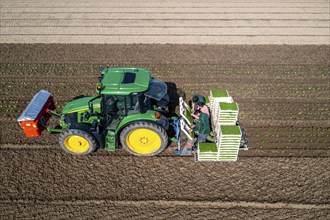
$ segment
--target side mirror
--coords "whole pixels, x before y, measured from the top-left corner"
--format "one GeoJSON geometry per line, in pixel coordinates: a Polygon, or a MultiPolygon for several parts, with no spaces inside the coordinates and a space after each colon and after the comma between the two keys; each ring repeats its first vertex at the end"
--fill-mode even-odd
{"type": "Polygon", "coordinates": [[[91,115],[93,112],[94,114],[93,104],[90,100],[88,103],[88,106],[90,110],[91,115]]]}

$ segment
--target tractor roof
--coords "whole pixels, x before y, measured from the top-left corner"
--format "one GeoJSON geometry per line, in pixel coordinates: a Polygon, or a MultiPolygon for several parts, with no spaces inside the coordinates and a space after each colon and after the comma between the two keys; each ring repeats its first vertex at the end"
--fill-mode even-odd
{"type": "Polygon", "coordinates": [[[150,78],[150,70],[141,68],[105,68],[102,72],[103,77],[100,82],[102,86],[101,94],[122,95],[128,95],[134,92],[143,92],[147,90],[149,86],[150,78]]]}

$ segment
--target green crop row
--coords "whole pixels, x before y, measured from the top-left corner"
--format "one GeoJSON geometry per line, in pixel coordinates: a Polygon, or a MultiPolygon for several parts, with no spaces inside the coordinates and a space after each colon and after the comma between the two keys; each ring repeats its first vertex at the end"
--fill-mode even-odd
{"type": "Polygon", "coordinates": [[[328,139],[315,140],[313,139],[287,139],[285,140],[281,139],[263,139],[259,140],[254,140],[253,142],[254,144],[261,143],[301,143],[322,144],[326,144],[326,143],[330,144],[328,139]]]}
{"type": "Polygon", "coordinates": [[[281,134],[267,133],[254,133],[249,135],[250,137],[254,137],[259,138],[259,137],[266,138],[302,138],[321,138],[325,137],[329,138],[330,136],[330,134],[328,133],[309,133],[303,132],[305,133],[285,133],[281,134]]]}

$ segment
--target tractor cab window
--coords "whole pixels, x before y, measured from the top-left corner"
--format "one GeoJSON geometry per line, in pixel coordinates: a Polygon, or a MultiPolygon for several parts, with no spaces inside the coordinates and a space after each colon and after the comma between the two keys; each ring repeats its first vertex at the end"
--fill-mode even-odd
{"type": "Polygon", "coordinates": [[[162,81],[152,78],[151,79],[149,85],[149,87],[147,91],[145,92],[145,96],[156,100],[159,101],[167,94],[167,85],[162,81]]]}
{"type": "Polygon", "coordinates": [[[126,103],[128,111],[132,112],[136,112],[135,113],[139,111],[139,95],[137,93],[134,93],[130,94],[127,98],[127,99],[126,103]]]}
{"type": "Polygon", "coordinates": [[[104,114],[104,120],[105,126],[111,129],[117,125],[119,123],[123,116],[131,114],[135,114],[139,112],[140,111],[139,98],[139,94],[135,93],[131,94],[127,96],[107,95],[102,96],[102,110],[104,114]]]}
{"type": "Polygon", "coordinates": [[[102,107],[104,112],[109,115],[116,115],[119,109],[118,108],[116,104],[118,100],[119,99],[115,96],[111,95],[106,95],[102,97],[103,102],[100,103],[103,103],[102,107]]]}
{"type": "Polygon", "coordinates": [[[116,96],[118,97],[118,101],[117,101],[116,105],[120,112],[125,115],[128,114],[134,113],[138,112],[138,95],[137,93],[133,93],[127,96],[116,96]]]}
{"type": "Polygon", "coordinates": [[[129,114],[127,113],[138,112],[139,110],[139,103],[138,105],[139,98],[137,93],[132,93],[131,95],[125,96],[104,95],[103,98],[104,102],[103,107],[105,113],[111,115],[118,115],[116,114],[124,115],[129,114]]]}

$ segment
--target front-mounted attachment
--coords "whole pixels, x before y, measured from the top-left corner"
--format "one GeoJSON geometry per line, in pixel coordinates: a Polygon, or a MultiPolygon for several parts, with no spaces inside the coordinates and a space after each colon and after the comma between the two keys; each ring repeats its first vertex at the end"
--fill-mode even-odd
{"type": "Polygon", "coordinates": [[[55,106],[53,96],[49,92],[45,90],[41,90],[35,95],[26,108],[22,114],[17,120],[23,130],[26,137],[36,137],[40,136],[42,131],[47,128],[47,124],[51,116],[51,111],[55,110],[55,106]]]}

